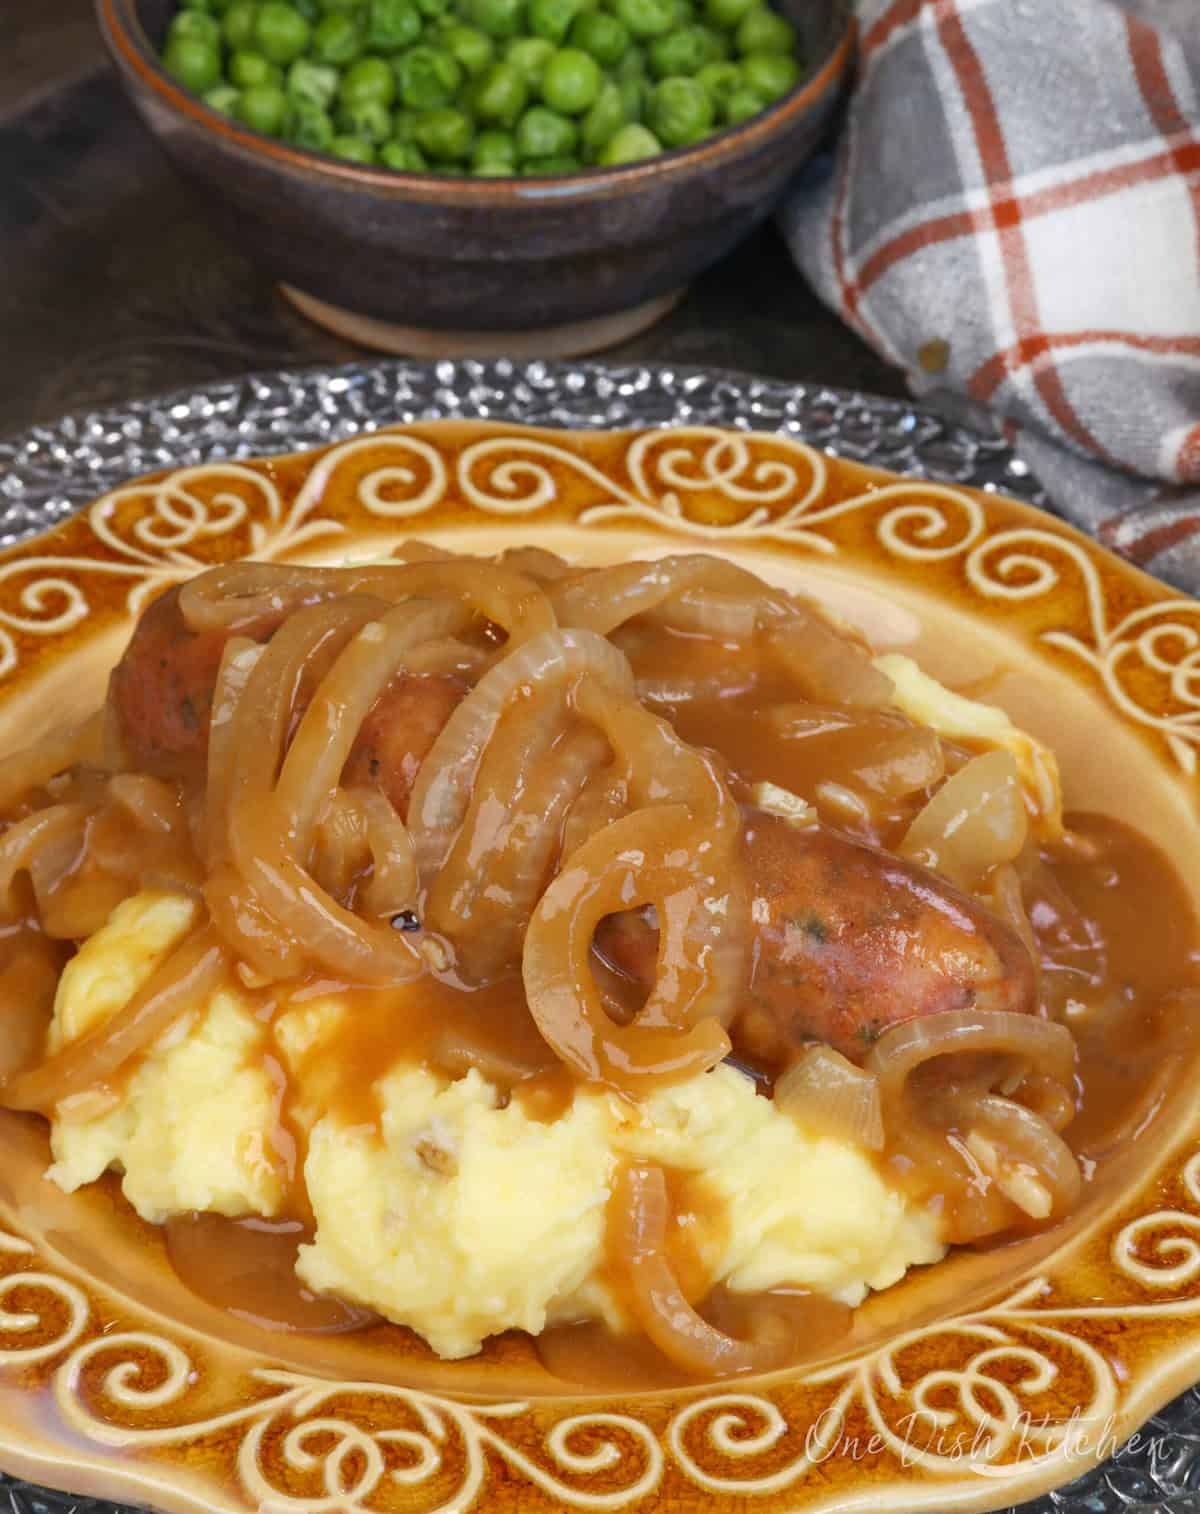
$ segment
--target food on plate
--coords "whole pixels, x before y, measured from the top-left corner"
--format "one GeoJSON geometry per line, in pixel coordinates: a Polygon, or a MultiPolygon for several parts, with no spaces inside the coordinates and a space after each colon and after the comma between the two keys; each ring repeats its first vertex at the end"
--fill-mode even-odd
{"type": "Polygon", "coordinates": [[[452,0],[373,0],[359,5],[235,0],[212,15],[206,6],[183,6],[168,25],[162,57],[167,72],[211,107],[265,135],[345,160],[410,173],[468,174],[476,177],[563,174],[594,166],[615,166],[686,146],[751,118],[788,93],[801,77],[795,28],[762,0],[452,0]]]}
{"type": "Polygon", "coordinates": [[[1059,1223],[1079,1205],[1099,1162],[1151,1116],[1191,1032],[1195,927],[1184,888],[1154,845],[1111,818],[1065,812],[1055,755],[998,709],[943,687],[906,656],[881,655],[815,605],[716,558],[694,554],[585,570],[534,547],[483,560],[412,542],[387,561],[332,569],[233,562],[169,589],[142,614],[95,717],[0,766],[1,1007],[8,1029],[0,1103],[50,1120],[53,1181],[70,1192],[112,1173],[191,1287],[277,1328],[331,1331],[403,1324],[444,1358],[466,1357],[510,1329],[538,1338],[551,1370],[567,1371],[573,1330],[629,1345],[687,1379],[767,1370],[836,1337],[864,1298],[957,1246],[1008,1238],[1059,1223]]]}

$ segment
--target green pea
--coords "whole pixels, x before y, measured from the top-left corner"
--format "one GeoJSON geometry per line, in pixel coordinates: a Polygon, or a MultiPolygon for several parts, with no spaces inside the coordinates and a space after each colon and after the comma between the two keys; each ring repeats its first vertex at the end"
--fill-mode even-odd
{"type": "Polygon", "coordinates": [[[340,134],[354,137],[378,144],[392,137],[394,133],[392,112],[380,100],[364,100],[349,104],[340,105],[337,114],[337,125],[340,134]]]}
{"type": "Polygon", "coordinates": [[[573,155],[564,154],[526,160],[522,166],[521,172],[524,177],[558,176],[581,171],[583,165],[579,158],[573,155]]]}
{"type": "Polygon", "coordinates": [[[327,111],[338,94],[339,74],[333,66],[314,63],[302,57],[296,60],[289,69],[286,78],[286,93],[296,106],[304,105],[313,106],[323,111],[327,111]]]}
{"type": "Polygon", "coordinates": [[[589,54],[578,49],[564,48],[557,52],[546,65],[541,82],[541,93],[546,106],[565,115],[580,115],[591,107],[599,95],[603,77],[599,64],[589,54]]]}
{"type": "Polygon", "coordinates": [[[480,30],[497,39],[507,39],[521,34],[524,19],[524,0],[464,0],[465,19],[480,30]]]}
{"type": "Polygon", "coordinates": [[[430,19],[436,19],[447,14],[451,10],[452,0],[416,0],[417,6],[423,17],[430,19]]]}
{"type": "Polygon", "coordinates": [[[603,166],[616,166],[652,157],[662,152],[662,144],[652,131],[641,125],[634,123],[621,128],[602,151],[599,161],[603,166]]]}
{"type": "Polygon", "coordinates": [[[417,146],[430,158],[444,161],[459,162],[469,159],[473,135],[473,126],[470,117],[461,110],[447,107],[428,111],[422,114],[416,125],[417,146]]]}
{"type": "Polygon", "coordinates": [[[524,78],[513,64],[506,62],[494,65],[479,82],[473,94],[473,103],[476,114],[482,121],[493,122],[512,128],[527,105],[529,92],[524,78]]]}
{"type": "Polygon", "coordinates": [[[422,16],[413,0],[371,0],[366,15],[364,42],[369,51],[381,54],[388,54],[400,51],[414,44],[419,38],[422,28],[422,16]]]}
{"type": "Polygon", "coordinates": [[[204,14],[210,13],[213,9],[212,0],[180,0],[180,10],[204,14]]]}
{"type": "Polygon", "coordinates": [[[392,140],[399,143],[410,145],[415,144],[415,126],[421,112],[410,109],[401,108],[393,111],[393,131],[392,140]]]}
{"type": "Polygon", "coordinates": [[[377,57],[364,57],[355,62],[342,76],[339,89],[339,98],[342,104],[348,107],[369,103],[378,103],[390,108],[396,96],[397,83],[392,69],[384,59],[377,57]]]}
{"type": "Polygon", "coordinates": [[[747,12],[737,27],[736,36],[737,47],[744,56],[758,53],[779,52],[794,55],[796,46],[796,32],[787,19],[760,5],[747,12]]]}
{"type": "Polygon", "coordinates": [[[526,84],[532,89],[539,89],[544,69],[555,51],[553,44],[543,37],[524,37],[510,42],[505,52],[505,61],[519,72],[526,84]]]}
{"type": "Polygon", "coordinates": [[[335,136],[334,124],[327,110],[309,102],[296,105],[287,138],[295,145],[314,152],[329,152],[335,136]]]}
{"type": "Polygon", "coordinates": [[[456,60],[469,77],[477,78],[483,75],[494,61],[495,45],[492,38],[478,29],[455,23],[446,27],[441,36],[441,44],[456,60]]]}
{"type": "Polygon", "coordinates": [[[572,153],[577,145],[579,133],[575,121],[544,106],[532,106],[522,115],[516,127],[515,138],[518,156],[523,160],[560,156],[572,153]]]}
{"type": "Polygon", "coordinates": [[[628,121],[620,84],[610,80],[604,83],[596,100],[580,124],[581,141],[586,154],[596,157],[616,133],[628,121]]]}
{"type": "Polygon", "coordinates": [[[167,37],[170,43],[182,38],[199,41],[215,49],[219,49],[222,41],[222,25],[210,14],[195,9],[180,11],[173,19],[168,29],[167,37]]]}
{"type": "Polygon", "coordinates": [[[311,25],[316,23],[322,14],[320,5],[314,0],[290,0],[295,8],[311,25]]]}
{"type": "Polygon", "coordinates": [[[282,80],[282,72],[277,65],[271,63],[259,53],[247,51],[239,51],[232,56],[229,62],[227,71],[230,82],[240,89],[254,88],[267,84],[279,84],[282,80]]]}
{"type": "Polygon", "coordinates": [[[629,79],[645,79],[648,75],[648,62],[645,50],[642,46],[635,44],[628,48],[614,69],[614,75],[619,82],[629,79]]]}
{"type": "Polygon", "coordinates": [[[254,0],[236,0],[225,13],[222,22],[222,35],[227,46],[234,51],[248,49],[253,45],[254,30],[258,7],[254,0]]]}
{"type": "Polygon", "coordinates": [[[756,53],[745,58],[740,66],[745,84],[768,101],[773,101],[787,94],[796,84],[800,77],[800,68],[794,57],[781,53],[756,53]]]}
{"type": "Polygon", "coordinates": [[[360,56],[364,47],[363,30],[355,16],[340,12],[332,12],[322,17],[313,30],[311,49],[315,61],[338,67],[347,66],[360,56]]]}
{"type": "Polygon", "coordinates": [[[757,115],[766,108],[767,101],[747,86],[741,85],[728,96],[724,103],[723,118],[727,125],[736,125],[757,115]]]}
{"type": "Polygon", "coordinates": [[[557,45],[563,42],[581,8],[581,0],[529,0],[528,17],[530,31],[535,35],[546,39],[557,45]]]}
{"type": "Polygon", "coordinates": [[[705,15],[710,22],[725,31],[734,31],[746,15],[759,4],[761,0],[705,0],[705,15]]]}
{"type": "Polygon", "coordinates": [[[449,105],[456,96],[462,81],[462,71],[456,60],[447,52],[421,43],[401,56],[395,68],[400,96],[404,105],[417,110],[435,109],[449,105]]]}
{"type": "Polygon", "coordinates": [[[673,21],[673,7],[669,0],[612,0],[612,11],[626,27],[635,39],[647,40],[662,36],[671,30],[673,21]]]}
{"type": "Polygon", "coordinates": [[[428,161],[415,143],[402,142],[394,139],[383,144],[378,151],[379,161],[386,167],[395,171],[409,173],[423,172],[428,170],[428,161]]]}
{"type": "Polygon", "coordinates": [[[471,158],[473,167],[477,170],[487,167],[503,174],[511,174],[515,171],[516,147],[512,134],[502,130],[488,129],[477,134],[473,144],[471,158]]]}
{"type": "Polygon", "coordinates": [[[373,165],[376,161],[376,152],[374,146],[368,141],[350,135],[340,135],[333,139],[329,151],[338,158],[364,165],[373,165]]]}
{"type": "Polygon", "coordinates": [[[327,13],[354,13],[362,11],[365,7],[367,0],[320,0],[320,8],[327,13]]]}
{"type": "Polygon", "coordinates": [[[212,109],[225,116],[230,116],[234,115],[239,96],[239,92],[234,86],[226,84],[220,84],[206,92],[203,97],[205,103],[212,109]]]}
{"type": "Polygon", "coordinates": [[[276,84],[263,84],[241,90],[236,108],[238,118],[251,129],[272,137],[281,135],[288,124],[289,110],[287,98],[282,89],[276,84]]]}
{"type": "Polygon", "coordinates": [[[671,23],[673,31],[692,24],[697,20],[695,8],[690,0],[669,0],[672,19],[671,23]]]}
{"type": "Polygon", "coordinates": [[[646,80],[634,78],[618,81],[625,118],[628,122],[638,122],[643,120],[648,108],[651,87],[646,80]]]}
{"type": "Polygon", "coordinates": [[[258,50],[271,61],[285,66],[305,52],[311,39],[311,27],[302,15],[291,5],[282,0],[265,0],[255,18],[254,41],[258,50]]]}
{"type": "Polygon", "coordinates": [[[570,41],[573,46],[586,52],[605,68],[610,68],[621,60],[630,46],[630,33],[623,23],[614,16],[598,10],[581,13],[573,23],[570,34],[570,41]]]}
{"type": "Polygon", "coordinates": [[[705,89],[719,113],[728,97],[743,85],[742,69],[736,64],[727,60],[717,60],[704,65],[696,74],[696,79],[705,89]]]}
{"type": "Polygon", "coordinates": [[[661,79],[673,76],[693,76],[706,64],[718,60],[711,43],[712,34],[704,27],[692,25],[673,32],[650,43],[648,50],[650,69],[656,78],[661,79]]]}
{"type": "Polygon", "coordinates": [[[669,147],[685,146],[702,138],[712,127],[715,115],[712,102],[701,84],[690,78],[674,77],[662,80],[655,88],[649,104],[649,125],[663,144],[669,147]]]}
{"type": "Polygon", "coordinates": [[[516,165],[496,160],[489,159],[479,163],[473,163],[470,170],[471,176],[481,178],[508,178],[516,175],[516,165]]]}
{"type": "Polygon", "coordinates": [[[203,94],[217,85],[221,77],[221,60],[218,46],[194,37],[182,36],[170,40],[163,57],[164,68],[173,78],[185,88],[197,94],[203,94]]]}

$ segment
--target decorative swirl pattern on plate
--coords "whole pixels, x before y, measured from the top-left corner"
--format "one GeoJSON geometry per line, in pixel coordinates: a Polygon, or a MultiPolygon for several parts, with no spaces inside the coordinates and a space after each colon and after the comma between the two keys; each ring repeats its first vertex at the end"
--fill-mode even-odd
{"type": "Polygon", "coordinates": [[[585,1510],[619,1510],[657,1488],[665,1461],[658,1439],[649,1427],[631,1415],[586,1410],[558,1421],[544,1436],[545,1461],[534,1458],[508,1440],[496,1424],[523,1419],[532,1407],[524,1402],[469,1404],[408,1388],[369,1382],[334,1382],[287,1370],[258,1368],[250,1376],[271,1391],[227,1411],[167,1425],[129,1424],[130,1417],[182,1401],[195,1379],[195,1363],[177,1343],[144,1331],[100,1336],[74,1350],[54,1374],[55,1399],[64,1423],[86,1439],[127,1453],[197,1441],[233,1429],[239,1430],[235,1469],[248,1506],[306,1514],[358,1514],[390,1486],[430,1489],[439,1500],[426,1506],[427,1514],[456,1514],[477,1504],[488,1480],[489,1453],[532,1486],[561,1503],[585,1510]],[[101,1369],[100,1381],[85,1394],[82,1384],[92,1369],[101,1369]],[[311,1491],[296,1492],[292,1475],[299,1473],[311,1491]],[[585,1434],[595,1443],[584,1450],[575,1443],[585,1434]],[[589,1489],[585,1479],[599,1475],[601,1486],[589,1489]]]}
{"type": "Polygon", "coordinates": [[[1104,585],[1091,555],[1079,544],[1059,534],[1032,528],[1017,528],[992,534],[976,546],[965,561],[968,581],[978,594],[990,600],[1029,601],[1051,594],[1063,581],[1062,564],[1070,565],[1084,591],[1091,638],[1052,628],[1041,633],[1042,642],[1069,652],[1093,668],[1115,706],[1137,725],[1160,732],[1181,769],[1191,777],[1197,772],[1197,749],[1200,745],[1200,601],[1184,596],[1141,605],[1110,624],[1104,585]],[[1155,713],[1130,687],[1130,677],[1150,673],[1165,682],[1171,700],[1184,708],[1167,715],[1155,713]]]}
{"type": "Polygon", "coordinates": [[[203,569],[207,564],[193,549],[205,541],[241,533],[245,556],[266,559],[281,557],[314,540],[343,530],[337,522],[310,518],[315,501],[300,494],[286,512],[277,485],[263,472],[230,461],[180,469],[152,483],[136,483],[100,498],[87,512],[87,522],[99,548],[113,555],[41,556],[14,557],[0,565],[0,593],[16,594],[17,611],[0,605],[0,678],[17,668],[19,655],[13,631],[41,638],[64,634],[83,622],[92,609],[82,583],[91,575],[123,579],[131,583],[125,607],[136,615],[149,596],[203,569]],[[216,484],[206,499],[195,491],[201,483],[216,484]]]}
{"type": "Polygon", "coordinates": [[[53,1397],[62,1422],[74,1435],[127,1456],[227,1437],[239,1496],[228,1508],[267,1508],[299,1514],[358,1514],[403,1504],[413,1490],[429,1495],[421,1514],[464,1514],[484,1500],[491,1466],[500,1465],[558,1508],[624,1511],[680,1474],[701,1494],[760,1497],[788,1492],[833,1457],[865,1458],[903,1474],[1004,1479],[1084,1458],[1110,1434],[1128,1392],[1127,1374],[1090,1337],[1089,1326],[1106,1317],[1132,1325],[1200,1311],[1200,1295],[1186,1291],[1200,1275],[1200,1149],[1177,1169],[1186,1209],[1173,1204],[1126,1220],[1110,1239],[1113,1263],[1150,1298],[1114,1305],[1062,1306],[1050,1281],[1035,1276],[994,1306],[914,1328],[855,1358],[794,1375],[780,1388],[714,1391],[675,1404],[667,1418],[584,1408],[546,1425],[537,1405],[526,1402],[470,1403],[385,1383],[331,1380],[261,1365],[227,1408],[189,1418],[185,1405],[203,1376],[190,1349],[152,1329],[105,1329],[102,1303],[40,1262],[30,1242],[0,1231],[0,1266],[9,1257],[14,1269],[0,1277],[0,1309],[20,1290],[24,1308],[0,1314],[0,1329],[19,1338],[0,1354],[0,1369],[53,1362],[53,1397]]]}

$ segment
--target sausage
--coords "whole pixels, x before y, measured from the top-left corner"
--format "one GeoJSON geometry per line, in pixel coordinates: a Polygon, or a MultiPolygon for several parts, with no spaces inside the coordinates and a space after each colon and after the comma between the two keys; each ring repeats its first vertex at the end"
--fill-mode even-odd
{"type": "MultiPolygon", "coordinates": [[[[125,751],[132,765],[162,776],[201,775],[205,764],[213,694],[227,633],[220,631],[197,633],[187,627],[179,607],[179,591],[176,587],[157,599],[140,618],[126,652],[110,678],[110,696],[125,751]]],[[[449,716],[468,690],[465,682],[454,675],[401,673],[390,682],[366,717],[343,773],[343,783],[379,786],[403,817],[418,769],[449,716]]],[[[238,633],[266,641],[276,626],[272,622],[238,633]]]]}
{"type": "MultiPolygon", "coordinates": [[[[1019,936],[984,907],[929,871],[820,826],[798,827],[750,806],[744,811],[743,862],[750,889],[750,944],[746,979],[732,1032],[735,1048],[769,1066],[782,1067],[809,1041],[822,1041],[859,1063],[884,1030],[904,1020],[939,1011],[972,1008],[1032,1012],[1036,1007],[1035,966],[1019,936]]],[[[596,946],[607,964],[637,983],[650,984],[656,967],[657,934],[640,914],[625,914],[603,921],[596,946]]]]}
{"type": "Polygon", "coordinates": [[[366,784],[380,788],[402,817],[406,818],[409,798],[420,766],[442,728],[467,691],[466,683],[452,674],[397,674],[365,718],[342,775],[342,785],[366,784]]]}
{"type": "Polygon", "coordinates": [[[187,629],[179,605],[180,587],[173,588],[154,601],[139,619],[125,653],[110,677],[109,700],[117,715],[122,741],[130,761],[139,768],[163,776],[174,776],[204,764],[214,687],[227,635],[219,630],[198,634],[187,629]]]}
{"type": "MultiPolygon", "coordinates": [[[[929,871],[820,826],[797,827],[750,805],[743,810],[742,864],[750,893],[748,967],[733,1032],[736,1047],[767,1066],[783,1066],[806,1042],[823,1041],[859,1062],[885,1028],[919,1015],[974,1006],[1028,1012],[1036,1008],[1035,966],[1018,935],[985,908],[929,871]]],[[[111,681],[111,695],[128,754],[135,764],[159,772],[182,765],[203,769],[213,688],[225,639],[224,632],[193,633],[184,622],[173,590],[146,611],[111,681]]],[[[456,676],[400,674],[390,684],[365,719],[343,773],[343,782],[377,785],[403,816],[418,768],[468,686],[456,676]]],[[[643,915],[631,912],[603,921],[595,943],[600,957],[629,983],[649,986],[656,970],[657,932],[643,915]]],[[[258,639],[267,639],[273,627],[263,626],[258,639]]]]}

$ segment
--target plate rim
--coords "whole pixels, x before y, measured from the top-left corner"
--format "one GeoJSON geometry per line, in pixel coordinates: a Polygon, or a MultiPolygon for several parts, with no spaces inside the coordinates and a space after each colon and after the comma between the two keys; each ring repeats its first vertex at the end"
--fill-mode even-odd
{"type": "MultiPolygon", "coordinates": [[[[955,485],[958,493],[978,498],[985,520],[990,508],[1009,518],[1015,510],[1033,532],[1071,542],[1087,561],[1093,561],[1136,587],[1138,600],[1147,604],[1166,604],[1178,600],[1178,592],[1104,549],[1070,525],[1045,515],[1018,499],[982,494],[955,485]]],[[[1162,1358],[1131,1400],[1124,1416],[1127,1430],[1153,1412],[1181,1385],[1180,1368],[1185,1363],[1200,1370],[1200,1324],[1191,1343],[1162,1358]]],[[[983,1483],[930,1484],[921,1489],[924,1496],[935,1486],[934,1496],[914,1500],[915,1488],[900,1484],[876,1485],[861,1497],[874,1501],[901,1487],[905,1501],[910,1507],[936,1508],[951,1500],[959,1509],[996,1507],[996,1495],[983,1483]]],[[[163,1508],[195,1509],[238,1508],[238,1503],[218,1502],[161,1487],[155,1478],[148,1481],[134,1470],[114,1475],[119,1497],[131,1492],[136,1497],[152,1493],[163,1508]]],[[[81,518],[78,514],[0,553],[0,569],[23,559],[31,546],[39,546],[67,536],[81,518]]],[[[33,1455],[27,1460],[10,1438],[8,1425],[0,1424],[0,1456],[23,1472],[55,1482],[49,1468],[33,1455]]],[[[1014,1478],[1003,1485],[991,1484],[1005,1495],[1015,1491],[1026,1498],[1064,1481],[1060,1468],[1048,1466],[1041,1475],[1014,1478]]],[[[690,1402],[718,1399],[748,1399],[754,1395],[737,1393],[736,1385],[721,1385],[684,1390],[662,1397],[690,1402]]],[[[1176,1141],[1162,1154],[1156,1168],[1138,1181],[1139,1194],[1153,1184],[1162,1169],[1195,1132],[1195,1118],[1189,1126],[1180,1128],[1176,1141]]],[[[854,1500],[836,1492],[830,1501],[813,1501],[798,1495],[795,1509],[854,1508],[854,1500]]],[[[562,446],[564,434],[540,427],[521,428],[511,421],[495,422],[495,429],[507,434],[515,431],[552,438],[555,445],[562,446]]],[[[558,1404],[597,1404],[597,1399],[568,1395],[535,1401],[535,1408],[558,1404]]],[[[1192,1220],[1200,1230],[1200,1163],[1188,1162],[1187,1169],[1196,1166],[1191,1193],[1198,1211],[1192,1220]]],[[[448,423],[433,421],[400,427],[397,434],[410,436],[448,423]]],[[[380,432],[333,445],[335,451],[359,441],[365,446],[376,443],[380,432]]],[[[627,428],[632,436],[662,437],[662,428],[627,428]]],[[[97,1465],[98,1481],[107,1482],[111,1467],[97,1465]]],[[[1194,1271],[1200,1275],[1200,1247],[1193,1247],[1194,1271]]],[[[918,492],[924,485],[920,479],[907,479],[905,484],[918,492]]],[[[779,437],[766,433],[763,440],[778,443],[779,437]]],[[[475,429],[489,429],[486,424],[466,422],[475,429]]],[[[748,432],[733,432],[747,441],[753,439],[748,432]]],[[[131,481],[130,490],[144,485],[142,481],[131,481]]],[[[277,453],[274,460],[300,454],[277,453]]],[[[0,1252],[8,1248],[0,1235],[0,1252]]],[[[1200,1305],[1200,1286],[1193,1298],[1200,1305]]],[[[907,409],[900,400],[891,404],[907,409]]]]}

